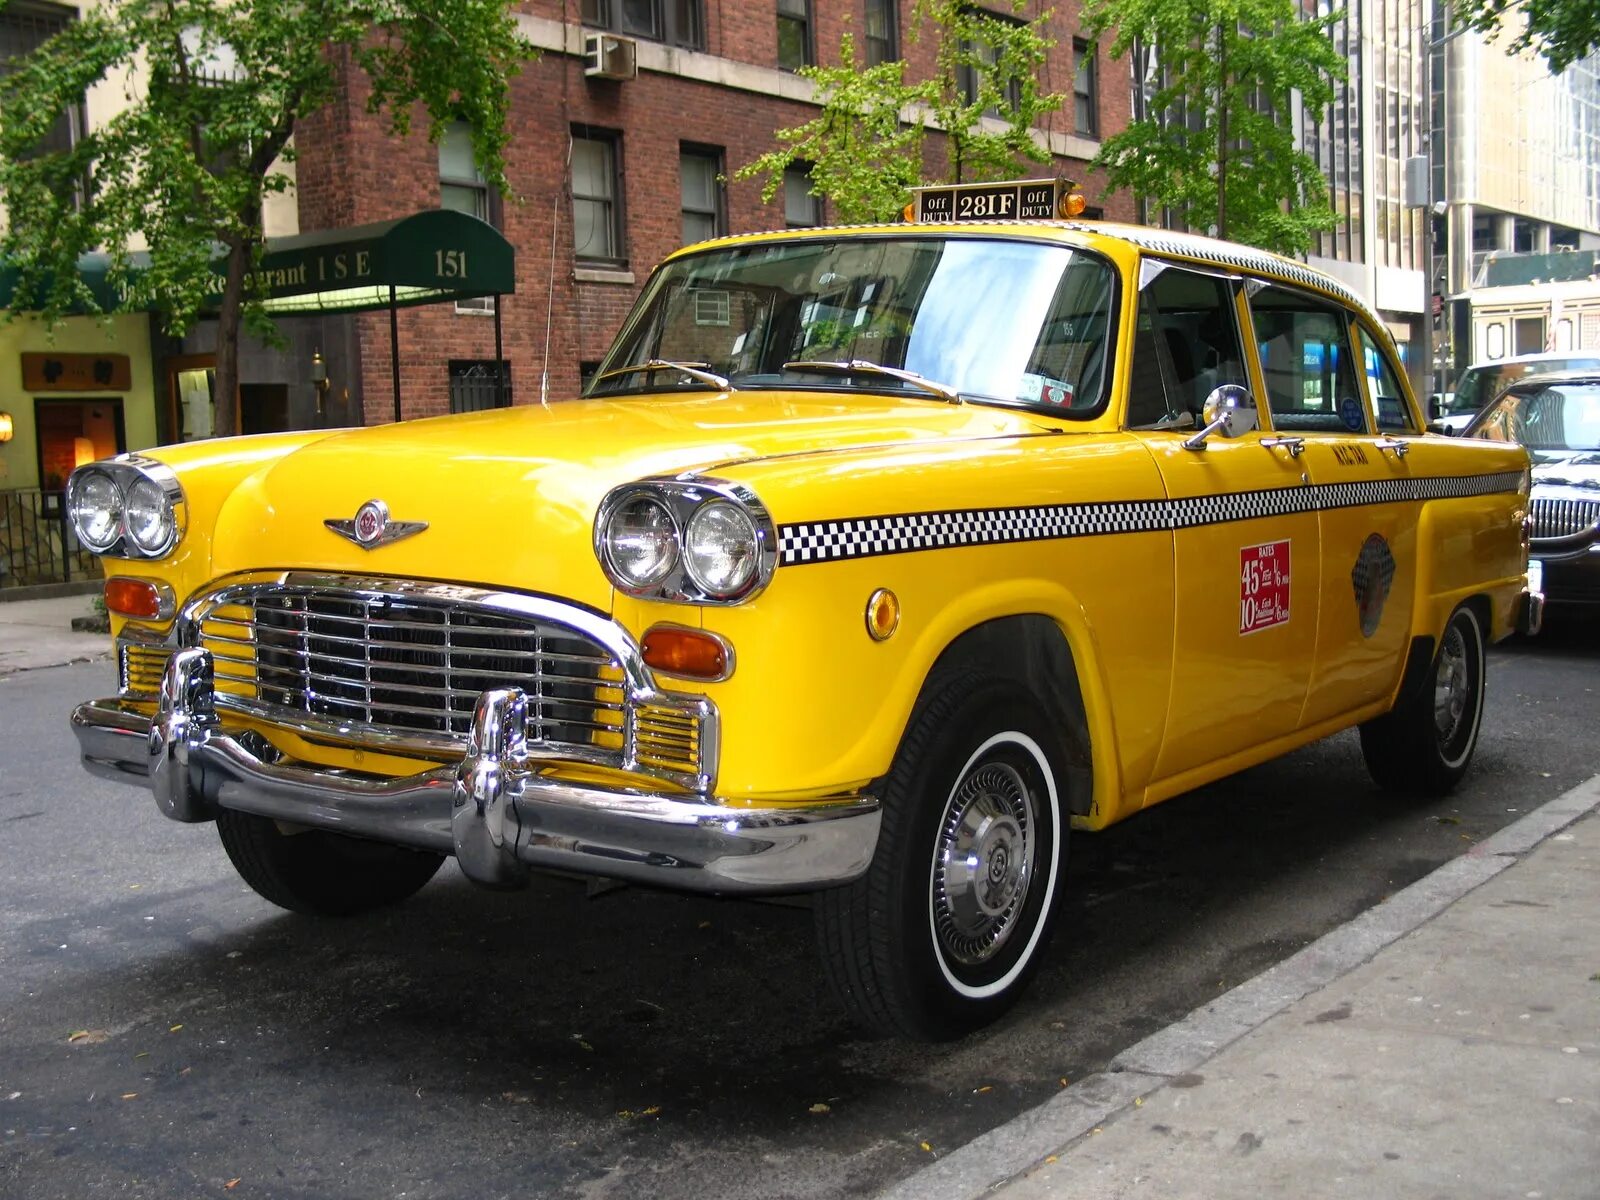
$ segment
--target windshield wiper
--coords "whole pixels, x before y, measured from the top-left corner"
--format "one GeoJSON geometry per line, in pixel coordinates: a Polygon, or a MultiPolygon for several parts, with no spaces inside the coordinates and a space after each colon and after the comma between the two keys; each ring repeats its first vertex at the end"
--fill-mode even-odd
{"type": "Polygon", "coordinates": [[[652,358],[642,363],[627,365],[611,369],[597,376],[597,381],[634,373],[652,373],[664,370],[675,370],[701,382],[723,391],[734,391],[729,379],[708,370],[710,363],[691,363],[652,358]]]}
{"type": "Polygon", "coordinates": [[[846,375],[867,375],[891,378],[912,384],[953,404],[961,404],[963,400],[960,393],[948,385],[932,380],[910,371],[883,365],[867,360],[853,359],[846,361],[800,360],[783,363],[784,369],[804,372],[827,373],[846,375]]]}

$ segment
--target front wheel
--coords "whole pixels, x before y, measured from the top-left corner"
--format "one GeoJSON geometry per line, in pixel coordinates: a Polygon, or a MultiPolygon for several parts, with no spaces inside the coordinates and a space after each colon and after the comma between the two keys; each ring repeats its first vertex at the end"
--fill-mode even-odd
{"type": "Polygon", "coordinates": [[[853,1018],[878,1032],[929,1040],[953,1038],[995,1019],[1013,1003],[1038,967],[1058,908],[1068,832],[1066,781],[1056,732],[1016,686],[982,676],[960,675],[935,682],[915,712],[884,788],[882,826],[872,865],[861,880],[819,895],[815,910],[819,944],[830,983],[853,1018]]]}
{"type": "Polygon", "coordinates": [[[275,821],[256,815],[225,809],[218,813],[217,828],[226,853],[243,880],[262,897],[287,910],[313,915],[350,916],[404,900],[426,885],[444,861],[441,855],[315,830],[284,832],[275,821]]]}
{"type": "Polygon", "coordinates": [[[1396,709],[1359,727],[1363,754],[1372,778],[1384,789],[1433,796],[1443,795],[1452,790],[1465,774],[1477,743],[1485,696],[1485,653],[1482,627],[1473,609],[1465,605],[1455,610],[1445,628],[1427,683],[1396,709]]]}

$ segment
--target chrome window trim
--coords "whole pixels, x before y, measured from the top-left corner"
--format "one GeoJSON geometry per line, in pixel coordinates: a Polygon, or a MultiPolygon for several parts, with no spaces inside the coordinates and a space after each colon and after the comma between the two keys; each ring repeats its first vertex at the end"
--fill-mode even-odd
{"type": "MultiPolygon", "coordinates": [[[[624,694],[621,751],[563,743],[535,743],[535,759],[607,767],[675,784],[705,796],[714,789],[720,752],[720,715],[709,697],[660,689],[633,636],[609,619],[567,602],[519,592],[439,581],[304,571],[244,572],[215,581],[184,603],[168,642],[176,647],[200,647],[201,622],[211,610],[276,586],[326,590],[332,594],[373,599],[428,600],[472,606],[567,627],[600,646],[614,659],[624,676],[615,686],[624,694]],[[699,721],[699,757],[696,772],[678,772],[641,764],[638,752],[637,713],[644,706],[679,711],[699,721]]],[[[218,691],[216,707],[260,720],[318,744],[436,757],[457,758],[466,750],[466,738],[412,731],[394,734],[345,720],[327,719],[218,691]]]]}

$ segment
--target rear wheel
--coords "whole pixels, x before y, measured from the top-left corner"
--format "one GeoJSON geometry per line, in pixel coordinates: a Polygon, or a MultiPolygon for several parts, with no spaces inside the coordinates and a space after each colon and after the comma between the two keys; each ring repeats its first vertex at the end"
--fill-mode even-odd
{"type": "Polygon", "coordinates": [[[1428,680],[1402,706],[1360,727],[1363,754],[1372,778],[1385,789],[1425,795],[1442,795],[1453,789],[1465,774],[1476,747],[1485,696],[1485,662],[1484,639],[1479,619],[1471,607],[1463,605],[1454,612],[1445,628],[1428,680]]]}
{"type": "Polygon", "coordinates": [[[285,833],[276,822],[260,816],[224,809],[218,814],[217,827],[225,851],[242,878],[261,896],[286,910],[315,915],[348,916],[398,902],[412,896],[432,878],[444,860],[441,855],[373,842],[318,830],[285,833]]]}
{"type": "Polygon", "coordinates": [[[817,935],[829,981],[854,1019],[880,1032],[929,1040],[952,1038],[994,1020],[1014,1002],[1039,966],[1058,905],[1068,829],[1064,769],[1043,709],[1010,684],[984,676],[958,675],[934,683],[914,715],[884,789],[882,826],[872,866],[860,881],[819,895],[816,907],[817,935]]]}

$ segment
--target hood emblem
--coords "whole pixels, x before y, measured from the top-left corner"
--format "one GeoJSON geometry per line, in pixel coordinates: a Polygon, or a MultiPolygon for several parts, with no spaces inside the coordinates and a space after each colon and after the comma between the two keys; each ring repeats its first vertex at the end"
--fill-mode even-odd
{"type": "Polygon", "coordinates": [[[379,499],[372,499],[360,505],[353,519],[327,519],[323,522],[328,529],[367,550],[422,532],[428,528],[428,522],[391,520],[386,503],[379,499]]]}

